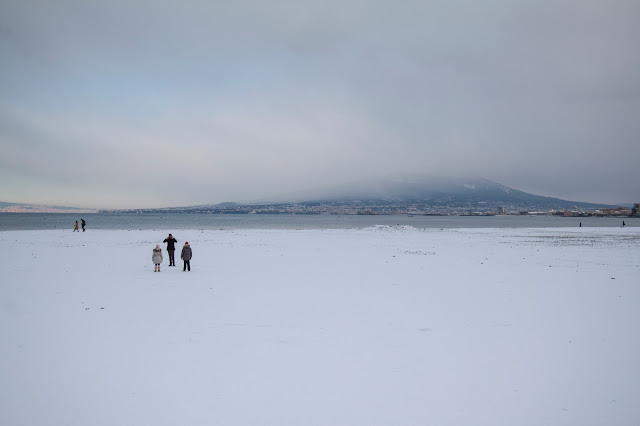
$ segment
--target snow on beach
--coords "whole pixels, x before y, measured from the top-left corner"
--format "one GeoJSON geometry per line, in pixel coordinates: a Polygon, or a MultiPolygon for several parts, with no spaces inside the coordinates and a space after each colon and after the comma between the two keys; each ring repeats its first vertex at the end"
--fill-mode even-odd
{"type": "Polygon", "coordinates": [[[640,228],[469,229],[423,230],[401,226],[343,230],[108,231],[0,231],[0,343],[0,425],[634,425],[640,417],[640,228]],[[176,267],[169,268],[163,240],[171,231],[178,240],[176,267]],[[183,272],[179,254],[185,240],[193,247],[192,272],[183,272]],[[162,272],[154,274],[150,251],[159,242],[163,248],[162,272]]]}

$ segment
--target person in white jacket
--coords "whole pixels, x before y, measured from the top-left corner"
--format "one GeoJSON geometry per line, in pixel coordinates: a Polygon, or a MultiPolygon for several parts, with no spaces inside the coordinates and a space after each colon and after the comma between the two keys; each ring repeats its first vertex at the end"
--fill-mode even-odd
{"type": "Polygon", "coordinates": [[[163,259],[162,251],[159,245],[155,245],[157,246],[153,249],[152,260],[155,266],[154,268],[154,272],[160,272],[160,264],[162,263],[163,259]]]}

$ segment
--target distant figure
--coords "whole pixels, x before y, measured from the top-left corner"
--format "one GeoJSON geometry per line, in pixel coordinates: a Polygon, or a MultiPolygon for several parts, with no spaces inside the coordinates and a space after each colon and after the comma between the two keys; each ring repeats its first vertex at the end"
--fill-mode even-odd
{"type": "Polygon", "coordinates": [[[78,226],[78,222],[76,219],[74,229],[73,233],[74,232],[78,231],[79,232],[78,226]]]}
{"type": "Polygon", "coordinates": [[[153,249],[152,260],[155,266],[154,268],[154,272],[160,272],[160,265],[163,261],[163,257],[161,249],[159,245],[155,245],[157,246],[153,249]]]}
{"type": "Polygon", "coordinates": [[[583,226],[582,225],[582,223],[580,221],[579,227],[583,226]]]}
{"type": "Polygon", "coordinates": [[[84,233],[85,231],[85,229],[86,223],[84,219],[81,219],[81,226],[84,233]]]}
{"type": "Polygon", "coordinates": [[[622,227],[625,227],[625,221],[622,222],[622,227]]]}
{"type": "Polygon", "coordinates": [[[184,262],[183,272],[184,271],[189,270],[190,272],[190,261],[192,257],[192,250],[188,242],[185,242],[185,243],[182,249],[181,258],[184,262]]]}
{"type": "Polygon", "coordinates": [[[167,238],[162,241],[167,244],[167,251],[169,256],[169,260],[170,262],[169,266],[175,266],[175,260],[174,256],[175,248],[175,243],[177,243],[177,240],[171,235],[173,234],[169,234],[167,238]]]}

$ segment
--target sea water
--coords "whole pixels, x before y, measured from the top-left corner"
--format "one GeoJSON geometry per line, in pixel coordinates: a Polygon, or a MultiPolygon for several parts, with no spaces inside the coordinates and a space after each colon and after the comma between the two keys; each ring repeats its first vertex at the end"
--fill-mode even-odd
{"type": "Polygon", "coordinates": [[[512,215],[504,216],[419,216],[397,215],[306,215],[284,214],[241,214],[171,213],[92,213],[74,214],[66,213],[47,214],[41,213],[0,213],[0,231],[15,230],[32,230],[65,229],[72,231],[76,220],[80,223],[81,218],[87,222],[86,229],[129,230],[226,229],[357,229],[375,226],[409,226],[418,228],[520,228],[587,227],[621,227],[624,220],[627,226],[640,226],[640,218],[578,217],[512,215]]]}

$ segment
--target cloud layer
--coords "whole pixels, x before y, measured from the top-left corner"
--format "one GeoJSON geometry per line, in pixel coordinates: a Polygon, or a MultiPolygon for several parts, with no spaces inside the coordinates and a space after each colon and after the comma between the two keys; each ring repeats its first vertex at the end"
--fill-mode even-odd
{"type": "Polygon", "coordinates": [[[616,203],[638,201],[640,193],[636,180],[640,127],[640,4],[634,1],[437,1],[433,2],[297,1],[176,2],[172,1],[51,2],[10,0],[0,3],[0,146],[0,199],[7,201],[67,204],[89,207],[148,207],[276,198],[283,194],[406,174],[481,175],[519,189],[583,201],[616,203]]]}

